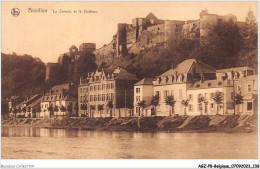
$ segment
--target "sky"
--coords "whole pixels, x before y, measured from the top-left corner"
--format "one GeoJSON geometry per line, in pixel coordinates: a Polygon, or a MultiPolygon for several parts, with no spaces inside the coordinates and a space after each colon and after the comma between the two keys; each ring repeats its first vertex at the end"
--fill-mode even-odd
{"type": "Polygon", "coordinates": [[[116,33],[118,23],[131,23],[133,18],[140,17],[144,17],[151,12],[157,16],[157,18],[165,20],[192,20],[199,19],[200,10],[207,9],[209,13],[222,15],[231,14],[237,15],[237,21],[244,21],[247,13],[251,8],[258,21],[258,11],[257,2],[244,2],[240,1],[234,2],[206,2],[208,1],[200,2],[152,2],[77,2],[10,2],[2,1],[2,8],[1,12],[2,18],[2,30],[1,34],[2,38],[2,52],[7,53],[28,54],[34,57],[38,57],[44,62],[56,62],[60,54],[67,52],[72,45],[78,46],[82,43],[96,43],[98,49],[112,40],[112,36],[116,33]],[[13,8],[19,8],[20,12],[20,16],[14,16],[10,13],[13,8]],[[40,8],[48,12],[28,12],[30,8],[36,11],[40,8]],[[59,13],[60,10],[65,11],[70,10],[72,13],[59,13]],[[84,11],[95,11],[98,13],[84,13],[84,11]],[[76,9],[77,13],[73,13],[76,9]]]}

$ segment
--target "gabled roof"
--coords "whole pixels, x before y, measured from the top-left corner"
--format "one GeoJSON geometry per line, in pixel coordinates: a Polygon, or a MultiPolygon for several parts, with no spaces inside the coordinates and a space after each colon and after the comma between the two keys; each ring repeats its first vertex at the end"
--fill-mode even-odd
{"type": "Polygon", "coordinates": [[[232,68],[220,69],[215,72],[218,73],[225,73],[233,71],[242,71],[251,70],[255,70],[250,67],[234,67],[236,68],[232,68]]]}
{"type": "Polygon", "coordinates": [[[77,101],[77,99],[70,95],[68,95],[63,99],[66,101],[77,101]]]}
{"type": "Polygon", "coordinates": [[[137,83],[136,82],[135,86],[144,85],[153,85],[153,83],[154,79],[152,78],[145,78],[143,79],[137,83]]]}
{"type": "Polygon", "coordinates": [[[149,19],[158,20],[158,18],[151,12],[144,18],[149,19]]]}
{"type": "Polygon", "coordinates": [[[37,94],[33,96],[29,99],[23,102],[25,103],[22,104],[29,104],[36,99],[40,97],[40,96],[41,95],[37,94]]]}
{"type": "Polygon", "coordinates": [[[132,74],[126,71],[125,69],[121,68],[119,72],[116,76],[115,79],[119,79],[124,80],[122,79],[127,80],[138,80],[135,74],[132,74]]]}
{"type": "Polygon", "coordinates": [[[160,76],[160,77],[174,75],[177,73],[178,74],[186,74],[190,71],[193,64],[195,64],[196,69],[196,73],[215,73],[216,71],[217,70],[208,65],[200,61],[196,61],[196,59],[187,59],[179,64],[175,69],[171,69],[167,71],[161,75],[160,76]]]}

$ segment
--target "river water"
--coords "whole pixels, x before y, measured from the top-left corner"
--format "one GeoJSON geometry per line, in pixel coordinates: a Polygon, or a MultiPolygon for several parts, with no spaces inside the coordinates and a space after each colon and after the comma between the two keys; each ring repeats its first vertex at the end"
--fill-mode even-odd
{"type": "Polygon", "coordinates": [[[130,132],[90,131],[74,129],[54,129],[27,127],[8,127],[2,126],[1,133],[2,158],[5,159],[257,159],[258,139],[257,133],[177,133],[168,133],[164,132],[150,133],[130,132]]]}

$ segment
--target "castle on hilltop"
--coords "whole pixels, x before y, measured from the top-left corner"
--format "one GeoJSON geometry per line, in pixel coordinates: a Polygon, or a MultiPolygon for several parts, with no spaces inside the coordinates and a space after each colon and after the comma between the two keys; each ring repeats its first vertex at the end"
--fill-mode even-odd
{"type": "Polygon", "coordinates": [[[96,57],[96,61],[98,65],[103,62],[112,63],[115,58],[124,56],[130,53],[138,54],[143,50],[151,48],[157,45],[161,44],[165,45],[165,42],[175,39],[179,34],[183,34],[187,38],[192,39],[196,37],[201,37],[206,35],[207,31],[208,25],[215,25],[219,22],[226,22],[230,20],[237,23],[239,27],[241,23],[237,21],[237,16],[230,14],[222,16],[215,14],[205,14],[201,15],[199,19],[195,20],[189,20],[185,21],[179,20],[166,20],[158,19],[153,13],[149,13],[145,18],[133,18],[131,24],[125,23],[119,23],[117,27],[117,33],[113,37],[111,42],[96,50],[96,43],[84,43],[79,46],[79,48],[73,45],[69,48],[69,52],[60,55],[57,63],[47,63],[46,76],[46,81],[52,81],[52,79],[57,79],[57,75],[64,75],[63,79],[67,81],[71,80],[70,77],[72,77],[75,69],[75,60],[79,58],[84,52],[93,52],[96,57]]]}
{"type": "Polygon", "coordinates": [[[215,25],[219,22],[233,20],[231,21],[237,22],[237,16],[230,14],[222,16],[215,14],[204,14],[197,20],[189,20],[185,21],[179,20],[166,20],[158,19],[153,13],[149,13],[145,18],[133,18],[131,24],[123,23],[119,23],[117,27],[117,33],[113,37],[112,41],[108,44],[94,51],[97,59],[97,63],[99,64],[103,61],[112,61],[115,57],[119,57],[124,56],[128,53],[132,53],[136,54],[143,50],[166,42],[177,37],[181,32],[188,38],[192,38],[205,35],[207,27],[207,25],[215,25]]]}

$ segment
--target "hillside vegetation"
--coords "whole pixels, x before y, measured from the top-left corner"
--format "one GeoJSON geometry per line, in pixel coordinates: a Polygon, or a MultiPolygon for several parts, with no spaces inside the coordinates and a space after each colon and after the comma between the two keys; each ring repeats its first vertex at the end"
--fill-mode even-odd
{"type": "Polygon", "coordinates": [[[2,95],[2,99],[6,98],[10,98],[10,97],[15,95],[23,97],[26,97],[39,92],[43,90],[44,86],[45,74],[46,68],[44,63],[38,58],[33,58],[32,56],[28,55],[18,55],[14,53],[12,54],[7,54],[1,53],[1,69],[2,95]]]}

